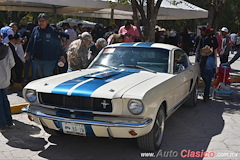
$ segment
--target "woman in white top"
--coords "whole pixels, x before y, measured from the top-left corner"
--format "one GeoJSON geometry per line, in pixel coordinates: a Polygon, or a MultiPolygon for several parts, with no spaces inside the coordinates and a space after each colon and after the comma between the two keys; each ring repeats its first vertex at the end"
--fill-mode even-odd
{"type": "Polygon", "coordinates": [[[11,68],[13,68],[15,64],[14,58],[11,50],[7,44],[3,44],[2,41],[2,36],[0,33],[0,51],[1,49],[0,56],[0,76],[1,74],[0,83],[0,132],[6,131],[5,130],[5,129],[13,126],[12,118],[11,114],[10,105],[7,96],[7,88],[10,84],[11,72],[11,68]]]}

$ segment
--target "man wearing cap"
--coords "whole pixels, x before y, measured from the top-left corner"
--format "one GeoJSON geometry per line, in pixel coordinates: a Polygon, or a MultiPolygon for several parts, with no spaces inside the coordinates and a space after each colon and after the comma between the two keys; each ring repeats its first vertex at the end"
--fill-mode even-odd
{"type": "Polygon", "coordinates": [[[27,59],[32,58],[36,64],[38,73],[39,73],[40,78],[41,78],[53,75],[53,71],[59,59],[61,61],[64,63],[66,62],[64,57],[63,54],[64,53],[61,44],[60,40],[57,33],[55,29],[49,25],[48,18],[48,16],[44,13],[40,13],[38,16],[38,26],[35,27],[32,32],[28,45],[26,49],[25,58],[27,59]]]}
{"type": "Polygon", "coordinates": [[[220,62],[222,63],[226,63],[228,62],[228,58],[231,47],[231,39],[229,35],[228,34],[228,29],[226,27],[222,27],[221,32],[222,37],[223,37],[221,46],[220,57],[220,62]]]}
{"type": "Polygon", "coordinates": [[[68,58],[67,57],[68,63],[68,72],[75,71],[80,69],[84,69],[88,67],[89,62],[88,57],[89,52],[89,47],[92,43],[92,39],[93,39],[91,34],[87,32],[83,32],[79,37],[80,38],[76,40],[71,43],[68,50],[67,54],[68,58]]]}

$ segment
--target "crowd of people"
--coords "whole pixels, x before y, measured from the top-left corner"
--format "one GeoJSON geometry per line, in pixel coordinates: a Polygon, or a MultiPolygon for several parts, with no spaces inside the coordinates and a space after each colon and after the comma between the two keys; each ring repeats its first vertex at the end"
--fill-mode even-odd
{"type": "MultiPolygon", "coordinates": [[[[105,28],[98,24],[91,30],[82,27],[82,24],[79,24],[75,27],[70,26],[69,23],[64,23],[59,27],[49,24],[48,17],[46,13],[40,13],[38,17],[38,25],[29,22],[25,27],[20,27],[15,23],[11,23],[7,26],[2,27],[0,31],[0,72],[1,76],[0,83],[0,132],[4,131],[5,128],[13,126],[10,114],[9,103],[7,99],[7,93],[6,88],[10,88],[17,89],[21,89],[27,82],[55,74],[69,72],[81,69],[87,68],[88,66],[98,54],[102,48],[113,43],[130,42],[137,42],[142,41],[141,30],[139,31],[137,27],[130,23],[130,21],[126,21],[123,26],[118,29],[117,27],[109,27],[105,28]]],[[[224,27],[219,32],[215,32],[211,27],[199,27],[200,33],[197,37],[196,34],[190,33],[186,26],[181,33],[173,30],[169,30],[156,26],[155,31],[155,42],[170,44],[181,47],[188,55],[192,54],[196,54],[196,60],[200,65],[202,78],[205,83],[204,98],[205,103],[209,101],[210,84],[216,70],[216,58],[218,53],[221,63],[226,63],[230,64],[240,57],[239,51],[232,60],[228,61],[229,54],[236,50],[239,44],[238,35],[235,33],[229,34],[228,28],[224,27]]]]}

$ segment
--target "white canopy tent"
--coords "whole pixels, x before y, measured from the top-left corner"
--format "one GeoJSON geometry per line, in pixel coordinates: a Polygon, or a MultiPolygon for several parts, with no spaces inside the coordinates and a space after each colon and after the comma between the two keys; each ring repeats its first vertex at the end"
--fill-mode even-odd
{"type": "MultiPolygon", "coordinates": [[[[85,17],[107,18],[111,18],[111,9],[110,5],[107,0],[0,0],[0,10],[11,11],[21,11],[44,12],[53,12],[57,14],[75,15],[85,17]]],[[[189,3],[182,0],[175,0],[177,3],[177,5],[173,5],[171,0],[163,0],[158,15],[158,20],[170,20],[185,19],[189,19],[206,18],[208,15],[208,11],[189,3]]],[[[114,19],[132,19],[132,9],[130,5],[123,5],[119,4],[114,7],[114,19]]]]}
{"type": "MultiPolygon", "coordinates": [[[[22,11],[43,12],[54,12],[58,14],[63,14],[72,13],[80,11],[96,11],[105,8],[109,8],[110,6],[108,2],[108,0],[0,0],[0,10],[5,11],[22,11]]],[[[116,8],[118,9],[122,9],[126,6],[121,5],[117,5],[116,8]]]]}
{"type": "Polygon", "coordinates": [[[69,23],[70,26],[77,26],[80,22],[82,25],[82,27],[92,28],[97,24],[93,22],[79,20],[70,18],[67,19],[59,22],[57,24],[58,28],[59,27],[64,23],[69,23]]]}
{"type": "MultiPolygon", "coordinates": [[[[192,4],[182,0],[176,0],[176,2],[180,2],[176,5],[173,5],[171,0],[163,0],[161,4],[161,6],[159,10],[157,19],[160,20],[173,20],[186,19],[190,19],[207,18],[208,16],[208,11],[192,4]]],[[[75,15],[86,17],[106,18],[110,19],[111,15],[111,8],[105,8],[100,10],[92,11],[80,11],[76,13],[73,12],[68,14],[75,15]]],[[[131,6],[125,6],[125,8],[121,9],[122,10],[115,8],[114,11],[114,19],[132,19],[132,15],[133,15],[131,6]]]]}

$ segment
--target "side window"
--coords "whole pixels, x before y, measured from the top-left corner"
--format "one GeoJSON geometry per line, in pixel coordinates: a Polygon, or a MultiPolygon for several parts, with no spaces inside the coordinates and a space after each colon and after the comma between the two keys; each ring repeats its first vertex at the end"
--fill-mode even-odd
{"type": "Polygon", "coordinates": [[[175,73],[179,73],[185,70],[189,65],[189,61],[187,56],[185,52],[181,50],[175,50],[174,53],[174,57],[173,72],[175,73]]]}

